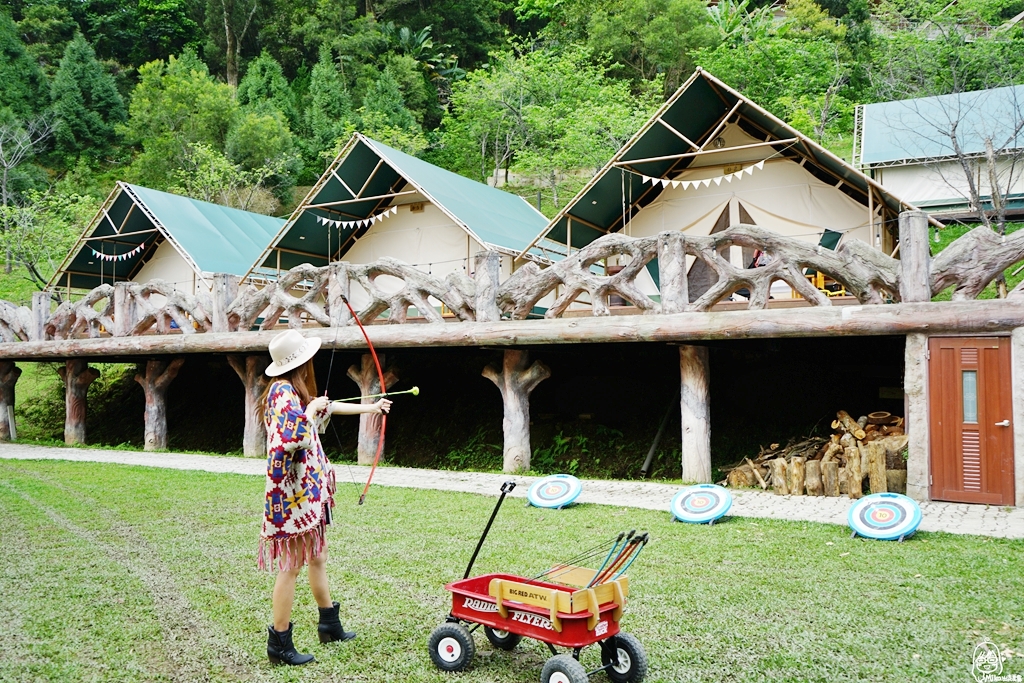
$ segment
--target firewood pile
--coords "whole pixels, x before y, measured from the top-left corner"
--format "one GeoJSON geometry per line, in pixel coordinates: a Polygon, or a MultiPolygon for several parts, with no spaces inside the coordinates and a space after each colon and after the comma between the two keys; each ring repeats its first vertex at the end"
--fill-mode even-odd
{"type": "Polygon", "coordinates": [[[808,437],[800,440],[792,439],[784,446],[777,443],[761,448],[756,458],[748,458],[729,469],[726,480],[722,483],[732,487],[759,487],[764,490],[770,488],[778,495],[834,496],[847,495],[852,499],[860,498],[867,489],[870,493],[889,492],[906,493],[906,462],[903,455],[908,439],[904,432],[903,418],[884,412],[875,412],[855,420],[847,411],[840,410],[832,424],[834,432],[830,437],[808,437]]]}

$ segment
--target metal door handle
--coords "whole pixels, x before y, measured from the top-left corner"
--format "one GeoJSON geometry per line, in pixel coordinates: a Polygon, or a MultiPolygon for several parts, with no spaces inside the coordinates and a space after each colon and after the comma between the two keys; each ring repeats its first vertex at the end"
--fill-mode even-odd
{"type": "Polygon", "coordinates": [[[995,426],[1008,427],[1010,426],[1010,421],[1011,420],[1007,419],[1000,422],[995,423],[995,426]]]}

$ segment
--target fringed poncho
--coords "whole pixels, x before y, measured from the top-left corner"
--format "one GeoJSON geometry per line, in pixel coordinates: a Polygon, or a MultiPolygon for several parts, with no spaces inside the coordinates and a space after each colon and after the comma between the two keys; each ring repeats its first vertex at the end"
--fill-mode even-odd
{"type": "Polygon", "coordinates": [[[277,380],[270,388],[264,414],[267,432],[268,454],[265,511],[257,564],[260,569],[277,569],[282,571],[302,566],[322,552],[326,545],[325,531],[328,517],[327,506],[333,507],[335,487],[334,473],[324,454],[318,434],[319,428],[330,417],[326,409],[312,420],[304,413],[299,397],[290,383],[277,380]]]}

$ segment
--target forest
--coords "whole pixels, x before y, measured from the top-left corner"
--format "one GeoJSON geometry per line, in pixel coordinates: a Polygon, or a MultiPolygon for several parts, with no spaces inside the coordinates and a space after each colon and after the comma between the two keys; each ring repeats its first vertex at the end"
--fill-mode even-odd
{"type": "Polygon", "coordinates": [[[529,0],[3,0],[0,15],[0,238],[5,264],[0,279],[0,298],[22,303],[43,286],[117,179],[271,215],[287,215],[354,130],[471,178],[502,185],[553,214],[699,65],[848,160],[855,104],[1024,83],[1024,0],[789,0],[775,5],[756,0],[529,0]]]}

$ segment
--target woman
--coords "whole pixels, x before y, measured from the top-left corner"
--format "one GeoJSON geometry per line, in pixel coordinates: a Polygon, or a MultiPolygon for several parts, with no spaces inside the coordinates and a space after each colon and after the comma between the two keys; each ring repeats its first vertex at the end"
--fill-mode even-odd
{"type": "Polygon", "coordinates": [[[354,638],[356,634],[344,630],[339,618],[339,604],[331,599],[326,572],[327,550],[326,527],[331,521],[335,483],[334,473],[324,454],[318,434],[323,431],[332,414],[387,413],[392,403],[384,398],[373,404],[351,404],[329,401],[326,396],[318,396],[312,360],[320,345],[320,338],[305,339],[298,331],[290,330],[276,336],[268,347],[273,362],[264,372],[275,380],[269,383],[258,406],[262,412],[267,432],[268,458],[265,511],[258,560],[259,568],[277,569],[272,601],[274,622],[269,628],[267,651],[270,662],[297,665],[314,661],[314,656],[297,652],[293,644],[291,616],[296,580],[303,566],[307,566],[310,588],[319,607],[319,639],[323,643],[354,638]]]}

